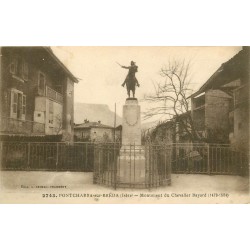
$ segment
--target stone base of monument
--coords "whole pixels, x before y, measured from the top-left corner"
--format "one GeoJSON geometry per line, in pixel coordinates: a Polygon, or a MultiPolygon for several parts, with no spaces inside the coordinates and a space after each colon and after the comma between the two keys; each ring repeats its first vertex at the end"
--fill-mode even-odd
{"type": "Polygon", "coordinates": [[[148,178],[148,174],[146,170],[146,166],[145,153],[143,147],[139,146],[131,148],[130,146],[123,146],[120,151],[120,154],[117,161],[117,184],[121,187],[145,187],[146,183],[147,183],[146,179],[148,178]]]}
{"type": "Polygon", "coordinates": [[[145,187],[146,180],[147,176],[145,155],[145,151],[141,143],[141,121],[140,106],[136,98],[127,98],[125,104],[123,107],[123,112],[122,135],[122,145],[117,162],[117,183],[119,186],[138,187],[145,187]]]}

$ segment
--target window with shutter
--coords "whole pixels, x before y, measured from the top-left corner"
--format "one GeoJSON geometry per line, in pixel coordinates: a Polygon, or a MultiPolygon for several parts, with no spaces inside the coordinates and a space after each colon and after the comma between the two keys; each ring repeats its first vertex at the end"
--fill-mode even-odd
{"type": "Polygon", "coordinates": [[[11,97],[10,110],[10,117],[16,119],[20,119],[25,120],[26,113],[26,109],[27,101],[26,95],[23,95],[23,92],[20,91],[16,89],[11,89],[10,93],[11,97]]]}
{"type": "Polygon", "coordinates": [[[11,58],[10,69],[10,73],[24,80],[28,80],[28,63],[20,56],[16,56],[16,55],[11,58]]]}
{"type": "Polygon", "coordinates": [[[23,79],[27,81],[28,79],[28,63],[25,61],[23,61],[23,79]]]}
{"type": "Polygon", "coordinates": [[[17,58],[13,57],[11,60],[10,67],[10,73],[12,74],[16,74],[17,70],[17,58]]]}

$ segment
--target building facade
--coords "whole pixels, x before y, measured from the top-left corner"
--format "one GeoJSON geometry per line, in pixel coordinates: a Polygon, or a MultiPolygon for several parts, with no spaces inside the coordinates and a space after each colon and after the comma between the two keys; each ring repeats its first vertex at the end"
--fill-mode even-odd
{"type": "Polygon", "coordinates": [[[192,117],[194,124],[195,128],[200,136],[202,138],[208,142],[225,143],[229,143],[229,131],[230,129],[229,114],[232,108],[232,97],[226,93],[220,90],[210,89],[198,96],[194,95],[192,98],[192,117]]]}
{"type": "Polygon", "coordinates": [[[249,87],[250,83],[249,78],[249,66],[250,58],[249,47],[243,47],[243,49],[236,55],[228,61],[222,64],[220,68],[214,73],[200,89],[191,96],[192,104],[192,116],[197,128],[209,142],[214,143],[230,143],[235,148],[239,150],[248,151],[249,145],[249,87]]]}
{"type": "MultiPolygon", "coordinates": [[[[102,124],[100,121],[96,122],[90,122],[86,120],[83,124],[79,124],[75,125],[74,129],[75,141],[92,142],[113,142],[114,140],[114,135],[115,131],[113,127],[102,124]]],[[[116,132],[116,137],[118,136],[116,132]]]]}
{"type": "Polygon", "coordinates": [[[56,135],[61,134],[64,141],[73,141],[74,123],[73,108],[74,110],[74,83],[79,82],[68,69],[62,64],[49,47],[1,47],[0,56],[0,80],[1,102],[1,111],[0,109],[1,119],[0,128],[1,135],[14,135],[31,136],[56,135]]]}

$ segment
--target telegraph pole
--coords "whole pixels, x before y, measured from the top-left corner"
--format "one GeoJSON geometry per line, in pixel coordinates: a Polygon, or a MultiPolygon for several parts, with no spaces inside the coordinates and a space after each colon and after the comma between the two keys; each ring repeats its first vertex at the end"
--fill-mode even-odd
{"type": "Polygon", "coordinates": [[[114,119],[114,142],[116,141],[115,138],[116,140],[115,136],[116,138],[115,134],[116,124],[116,104],[115,102],[115,106],[114,119]]]}

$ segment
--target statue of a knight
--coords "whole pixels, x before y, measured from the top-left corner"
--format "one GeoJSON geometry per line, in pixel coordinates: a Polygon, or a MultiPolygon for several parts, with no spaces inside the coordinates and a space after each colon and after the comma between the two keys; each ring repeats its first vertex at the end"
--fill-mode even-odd
{"type": "Polygon", "coordinates": [[[129,69],[128,73],[125,79],[125,80],[122,85],[124,87],[126,83],[128,97],[130,98],[130,91],[132,91],[133,95],[133,99],[135,96],[135,86],[139,87],[140,86],[137,79],[136,80],[135,73],[138,72],[138,65],[137,67],[134,61],[131,61],[131,66],[123,66],[121,65],[122,68],[129,69]]]}

